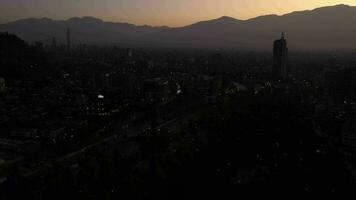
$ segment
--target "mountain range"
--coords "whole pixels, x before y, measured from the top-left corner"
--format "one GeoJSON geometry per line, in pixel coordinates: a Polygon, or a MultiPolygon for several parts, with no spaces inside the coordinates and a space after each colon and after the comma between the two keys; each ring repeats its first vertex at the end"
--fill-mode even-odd
{"type": "Polygon", "coordinates": [[[179,48],[223,48],[246,49],[253,50],[257,49],[264,50],[270,49],[274,40],[280,37],[281,32],[285,32],[290,48],[296,50],[352,50],[356,49],[356,7],[345,5],[335,5],[337,6],[323,7],[312,10],[294,12],[280,16],[276,15],[270,15],[262,16],[246,20],[240,20],[225,16],[217,19],[195,23],[187,26],[175,28],[167,27],[139,26],[127,23],[120,23],[108,22],[92,17],[77,17],[66,20],[54,20],[46,18],[39,19],[33,18],[20,20],[4,24],[0,24],[0,32],[7,32],[15,34],[29,42],[33,42],[38,41],[49,44],[54,36],[58,42],[64,44],[66,40],[66,29],[70,27],[71,33],[71,39],[73,44],[118,45],[129,47],[156,47],[179,48]]]}

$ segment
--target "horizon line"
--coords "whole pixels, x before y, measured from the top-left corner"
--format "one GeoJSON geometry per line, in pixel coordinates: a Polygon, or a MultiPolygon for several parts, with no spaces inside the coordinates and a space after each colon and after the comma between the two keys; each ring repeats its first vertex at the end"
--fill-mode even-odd
{"type": "Polygon", "coordinates": [[[190,26],[198,23],[203,22],[211,21],[223,18],[229,18],[238,21],[247,21],[255,19],[262,17],[271,16],[282,17],[291,14],[299,12],[309,12],[320,9],[325,8],[336,7],[340,6],[351,7],[356,8],[356,6],[352,6],[348,4],[334,4],[336,5],[318,7],[310,9],[302,10],[297,10],[281,14],[264,14],[249,18],[244,19],[240,19],[233,17],[225,15],[220,16],[220,17],[202,20],[194,22],[191,22],[190,24],[178,26],[161,25],[139,24],[128,22],[110,20],[106,20],[106,19],[100,17],[87,15],[77,16],[68,17],[63,19],[54,18],[46,17],[34,17],[20,18],[4,22],[0,21],[0,25],[2,25],[19,21],[23,20],[36,19],[46,19],[56,21],[66,21],[77,18],[83,19],[84,18],[91,18],[100,20],[105,23],[129,24],[131,25],[138,26],[158,27],[175,28],[180,28],[190,26]]]}

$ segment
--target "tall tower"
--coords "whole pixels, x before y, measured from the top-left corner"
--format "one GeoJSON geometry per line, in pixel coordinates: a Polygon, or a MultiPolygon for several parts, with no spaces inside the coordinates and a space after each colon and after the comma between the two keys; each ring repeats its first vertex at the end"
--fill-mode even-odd
{"type": "Polygon", "coordinates": [[[53,37],[52,40],[52,48],[56,48],[57,46],[57,41],[55,37],[53,37]]]}
{"type": "Polygon", "coordinates": [[[287,42],[285,38],[284,33],[282,33],[281,38],[282,39],[279,39],[274,42],[273,53],[273,64],[272,75],[274,80],[282,80],[287,78],[287,67],[288,51],[287,42]]]}
{"type": "Polygon", "coordinates": [[[66,37],[67,41],[67,49],[69,50],[71,46],[70,30],[71,29],[67,28],[67,39],[66,37]]]}

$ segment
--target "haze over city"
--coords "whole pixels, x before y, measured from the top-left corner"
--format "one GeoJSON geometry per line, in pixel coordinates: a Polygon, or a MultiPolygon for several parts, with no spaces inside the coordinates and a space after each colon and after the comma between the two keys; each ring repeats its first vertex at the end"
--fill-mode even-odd
{"type": "Polygon", "coordinates": [[[0,200],[53,200],[122,199],[143,200],[238,199],[247,194],[279,195],[318,194],[356,194],[356,1],[277,0],[49,0],[0,0],[0,200]]]}
{"type": "Polygon", "coordinates": [[[318,7],[329,6],[339,4],[347,4],[352,6],[356,6],[356,1],[352,0],[250,0],[168,0],[99,0],[34,0],[1,0],[0,5],[0,23],[12,21],[19,19],[33,17],[39,18],[46,17],[60,20],[67,19],[71,17],[92,16],[108,21],[119,22],[126,22],[140,25],[167,26],[174,27],[188,25],[195,22],[205,20],[216,18],[223,16],[228,16],[239,19],[247,19],[262,15],[272,14],[276,14],[280,15],[294,11],[313,9],[318,7]]]}

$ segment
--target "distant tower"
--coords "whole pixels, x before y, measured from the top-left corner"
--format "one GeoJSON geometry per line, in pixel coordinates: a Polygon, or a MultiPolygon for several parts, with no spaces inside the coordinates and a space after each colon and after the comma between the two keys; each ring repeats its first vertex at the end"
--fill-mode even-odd
{"type": "Polygon", "coordinates": [[[71,39],[70,34],[70,30],[71,29],[67,28],[67,49],[70,49],[71,45],[71,39]]]}
{"type": "Polygon", "coordinates": [[[112,79],[112,75],[109,73],[105,73],[103,76],[103,87],[106,89],[111,89],[112,87],[112,81],[113,83],[112,79]]]}
{"type": "Polygon", "coordinates": [[[132,50],[130,49],[128,49],[128,57],[131,58],[132,58],[132,50]]]}
{"type": "Polygon", "coordinates": [[[277,40],[274,42],[273,53],[273,67],[272,71],[273,79],[278,80],[282,80],[287,78],[287,67],[288,51],[287,42],[285,38],[284,33],[282,33],[281,38],[282,39],[277,40]]]}
{"type": "Polygon", "coordinates": [[[52,40],[52,48],[56,48],[57,46],[57,41],[55,37],[53,37],[52,40]]]}

